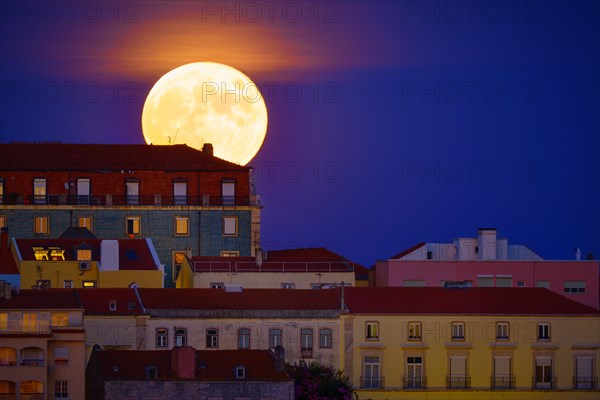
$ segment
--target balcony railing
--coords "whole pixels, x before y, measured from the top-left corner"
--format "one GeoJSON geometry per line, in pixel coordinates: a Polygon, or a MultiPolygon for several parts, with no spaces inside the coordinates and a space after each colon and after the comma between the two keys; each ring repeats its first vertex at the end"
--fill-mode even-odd
{"type": "Polygon", "coordinates": [[[490,384],[491,389],[515,389],[515,376],[511,374],[500,374],[498,375],[493,375],[491,378],[491,386],[490,384]]]}
{"type": "Polygon", "coordinates": [[[22,359],[21,362],[21,366],[26,366],[43,367],[44,365],[44,359],[22,359]]]}
{"type": "Polygon", "coordinates": [[[596,377],[574,377],[573,380],[573,389],[586,390],[594,390],[598,388],[598,384],[597,379],[596,377]]]}
{"type": "Polygon", "coordinates": [[[58,393],[55,393],[54,395],[54,399],[68,399],[69,397],[68,393],[62,392],[58,393]]]}
{"type": "Polygon", "coordinates": [[[133,195],[120,195],[104,194],[82,195],[60,194],[36,195],[30,195],[12,193],[1,197],[0,204],[11,205],[80,205],[103,206],[122,205],[163,206],[184,206],[188,205],[201,206],[244,206],[257,205],[258,201],[254,195],[253,200],[248,196],[212,196],[208,195],[194,196],[150,195],[145,196],[133,195]]]}
{"type": "Polygon", "coordinates": [[[193,268],[194,272],[226,272],[230,273],[243,272],[350,272],[354,271],[354,266],[352,262],[338,261],[264,261],[259,267],[255,260],[249,261],[229,261],[193,261],[193,268]]]}
{"type": "Polygon", "coordinates": [[[552,390],[556,389],[556,377],[534,377],[532,380],[532,388],[538,390],[552,390]]]}
{"type": "Polygon", "coordinates": [[[0,400],[13,400],[17,398],[16,395],[16,391],[12,391],[8,393],[0,393],[0,400]]]}
{"type": "Polygon", "coordinates": [[[403,379],[403,388],[409,390],[418,390],[427,389],[427,378],[423,376],[404,376],[403,379]]]}
{"type": "Polygon", "coordinates": [[[448,375],[446,379],[446,385],[447,389],[470,389],[471,385],[470,376],[466,375],[448,375]]]}
{"type": "Polygon", "coordinates": [[[385,379],[386,378],[382,377],[361,376],[360,381],[360,388],[363,389],[384,389],[385,385],[385,379]]]}
{"type": "Polygon", "coordinates": [[[45,399],[45,395],[42,393],[21,393],[19,399],[22,400],[43,400],[45,399]]]}

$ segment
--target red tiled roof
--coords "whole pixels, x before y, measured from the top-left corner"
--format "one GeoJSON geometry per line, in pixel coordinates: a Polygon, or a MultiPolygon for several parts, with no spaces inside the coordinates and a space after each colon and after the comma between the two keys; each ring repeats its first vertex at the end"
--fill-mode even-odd
{"type": "Polygon", "coordinates": [[[0,299],[0,309],[81,309],[80,304],[72,289],[37,289],[33,290],[20,290],[18,294],[13,292],[11,299],[0,299]]]}
{"type": "MultiPolygon", "coordinates": [[[[45,238],[39,239],[16,239],[17,245],[24,260],[31,261],[36,260],[32,247],[42,247],[46,249],[53,246],[65,250],[64,257],[66,261],[75,261],[76,257],[75,250],[77,246],[86,244],[93,247],[92,256],[92,260],[99,261],[100,257],[100,239],[65,239],[57,238],[55,239],[45,238]]],[[[145,239],[124,239],[118,240],[119,246],[119,270],[156,270],[157,268],[147,243],[145,239]]]]}
{"type": "Polygon", "coordinates": [[[20,273],[16,262],[11,251],[6,247],[2,247],[0,250],[0,275],[5,274],[10,274],[17,275],[20,273]]]}
{"type": "MultiPolygon", "coordinates": [[[[292,379],[284,372],[276,370],[273,357],[269,350],[218,350],[214,351],[196,350],[196,380],[217,381],[236,381],[233,370],[237,366],[245,366],[246,378],[240,381],[288,381],[292,379]]],[[[157,367],[158,380],[177,380],[176,372],[171,369],[171,350],[104,350],[94,352],[97,361],[104,379],[109,380],[147,380],[146,367],[151,366],[157,367]]]]}
{"type": "Polygon", "coordinates": [[[467,314],[515,314],[526,315],[539,314],[600,315],[600,311],[543,288],[477,288],[455,289],[432,287],[351,287],[345,289],[345,302],[351,313],[429,314],[446,314],[450,315],[467,314]]]}
{"type": "Polygon", "coordinates": [[[141,315],[143,311],[133,288],[91,288],[89,289],[75,289],[83,307],[86,315],[141,315]],[[116,310],[111,311],[109,305],[110,301],[116,301],[116,310]]]}
{"type": "Polygon", "coordinates": [[[143,305],[147,309],[217,309],[240,310],[244,309],[267,310],[271,309],[276,310],[280,309],[287,310],[338,310],[340,305],[337,291],[329,289],[318,290],[302,289],[245,289],[241,292],[227,292],[223,289],[206,289],[202,288],[186,289],[164,288],[166,289],[138,288],[143,305]]]}
{"type": "Polygon", "coordinates": [[[71,170],[96,170],[119,171],[124,169],[131,170],[205,171],[215,171],[248,170],[248,168],[212,156],[183,144],[177,145],[99,144],[26,143],[11,143],[9,144],[0,144],[0,170],[46,170],[50,171],[71,170]]]}
{"type": "Polygon", "coordinates": [[[389,259],[398,259],[403,257],[413,252],[426,244],[425,242],[421,242],[393,256],[389,257],[389,259]]]}

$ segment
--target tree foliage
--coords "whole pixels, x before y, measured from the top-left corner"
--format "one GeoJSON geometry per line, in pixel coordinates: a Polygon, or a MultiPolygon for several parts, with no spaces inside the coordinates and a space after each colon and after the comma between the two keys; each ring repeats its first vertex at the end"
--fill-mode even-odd
{"type": "Polygon", "coordinates": [[[327,400],[331,399],[346,400],[352,400],[356,397],[352,389],[348,376],[341,371],[333,368],[321,365],[315,362],[306,363],[303,359],[299,363],[292,365],[288,364],[286,367],[288,373],[295,381],[295,396],[296,400],[327,400]]]}

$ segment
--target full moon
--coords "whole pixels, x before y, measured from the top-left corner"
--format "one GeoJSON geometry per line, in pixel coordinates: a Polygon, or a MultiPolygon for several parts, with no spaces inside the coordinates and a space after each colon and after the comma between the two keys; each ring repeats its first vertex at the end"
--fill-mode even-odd
{"type": "Polygon", "coordinates": [[[256,155],[262,144],[266,135],[268,119],[266,106],[258,87],[243,73],[227,65],[210,62],[196,62],[175,68],[160,78],[150,91],[144,105],[142,115],[142,129],[146,143],[160,145],[185,144],[200,150],[205,143],[212,143],[215,156],[244,166],[256,155]]]}

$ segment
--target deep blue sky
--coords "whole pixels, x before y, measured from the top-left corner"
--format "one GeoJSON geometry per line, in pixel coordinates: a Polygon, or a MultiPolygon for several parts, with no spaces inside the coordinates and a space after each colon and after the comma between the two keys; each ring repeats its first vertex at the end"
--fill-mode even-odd
{"type": "Polygon", "coordinates": [[[220,61],[243,71],[262,86],[270,117],[266,141],[253,162],[256,185],[264,203],[262,236],[264,248],[324,246],[368,266],[419,241],[444,241],[476,235],[476,227],[495,227],[513,243],[526,243],[547,259],[573,259],[575,246],[600,257],[600,3],[595,1],[371,2],[282,2],[82,1],[76,7],[67,2],[1,1],[0,9],[0,136],[4,142],[20,140],[55,140],[86,143],[142,143],[141,112],[146,95],[158,77],[181,64],[197,61],[220,61]]]}

